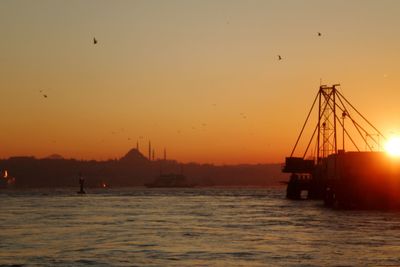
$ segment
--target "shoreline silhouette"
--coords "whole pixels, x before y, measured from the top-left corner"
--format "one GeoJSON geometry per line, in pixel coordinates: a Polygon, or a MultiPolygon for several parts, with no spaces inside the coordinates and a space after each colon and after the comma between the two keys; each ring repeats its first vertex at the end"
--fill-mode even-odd
{"type": "Polygon", "coordinates": [[[130,150],[127,154],[118,159],[102,161],[88,160],[65,159],[58,155],[53,155],[48,158],[39,159],[34,157],[12,157],[0,160],[0,170],[6,170],[11,176],[15,177],[15,188],[72,187],[77,185],[77,174],[81,173],[85,178],[85,188],[102,187],[106,184],[111,187],[120,187],[143,186],[154,181],[154,179],[162,174],[183,173],[186,177],[189,183],[198,186],[264,186],[277,185],[283,180],[288,180],[287,174],[281,174],[281,164],[254,164],[220,165],[192,163],[181,163],[175,160],[165,159],[148,160],[137,148],[130,150]]]}

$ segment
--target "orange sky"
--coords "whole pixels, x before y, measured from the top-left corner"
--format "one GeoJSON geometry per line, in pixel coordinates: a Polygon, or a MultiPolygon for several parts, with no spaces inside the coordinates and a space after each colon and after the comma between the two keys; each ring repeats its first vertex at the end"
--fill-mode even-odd
{"type": "Polygon", "coordinates": [[[81,159],[98,159],[119,158],[139,141],[143,152],[147,153],[147,143],[150,138],[156,150],[156,156],[161,156],[165,146],[169,157],[186,162],[191,161],[217,163],[256,163],[281,162],[289,154],[320,83],[320,77],[324,84],[340,83],[342,93],[386,135],[400,132],[400,93],[398,89],[400,68],[400,31],[400,1],[237,1],[231,0],[205,1],[26,1],[0,1],[0,30],[2,37],[0,44],[0,94],[1,104],[0,158],[25,154],[43,157],[54,153],[81,159]],[[93,45],[92,38],[97,37],[99,44],[93,45]],[[278,54],[284,58],[281,62],[276,59],[278,54]]]}

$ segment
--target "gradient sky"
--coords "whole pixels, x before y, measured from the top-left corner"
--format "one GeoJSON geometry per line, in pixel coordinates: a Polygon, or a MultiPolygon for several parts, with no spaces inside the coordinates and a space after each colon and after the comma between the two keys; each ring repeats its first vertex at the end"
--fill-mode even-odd
{"type": "Polygon", "coordinates": [[[280,162],[289,154],[322,79],[323,84],[340,83],[342,93],[386,135],[400,132],[400,1],[350,1],[281,1],[188,0],[96,1],[34,1],[0,0],[0,92],[1,106],[0,157],[27,155],[42,157],[55,153],[81,159],[104,159],[120,157],[139,141],[142,152],[146,151],[149,138],[155,147],[157,156],[161,156],[163,148],[167,148],[169,157],[186,162],[190,161],[216,163],[257,163],[280,162]],[[93,45],[93,37],[97,37],[99,44],[93,45]],[[281,62],[276,59],[278,54],[284,58],[281,62]]]}

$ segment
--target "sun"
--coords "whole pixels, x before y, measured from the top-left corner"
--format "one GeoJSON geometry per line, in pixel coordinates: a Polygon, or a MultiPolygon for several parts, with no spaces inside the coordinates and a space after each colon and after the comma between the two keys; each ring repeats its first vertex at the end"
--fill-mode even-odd
{"type": "Polygon", "coordinates": [[[385,150],[389,155],[397,157],[400,157],[400,137],[392,137],[386,142],[385,146],[385,150]]]}

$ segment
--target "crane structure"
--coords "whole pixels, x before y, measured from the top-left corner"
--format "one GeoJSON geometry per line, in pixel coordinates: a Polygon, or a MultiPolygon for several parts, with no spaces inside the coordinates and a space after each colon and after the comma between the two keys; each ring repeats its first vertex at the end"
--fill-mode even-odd
{"type": "Polygon", "coordinates": [[[326,198],[326,191],[329,186],[330,180],[338,178],[338,168],[337,164],[339,156],[345,154],[346,149],[345,144],[356,152],[363,152],[361,150],[364,146],[367,152],[376,152],[376,148],[380,148],[380,140],[386,140],[385,136],[356,109],[343,95],[339,90],[340,84],[334,84],[331,86],[321,85],[316,95],[289,157],[287,157],[283,168],[283,172],[292,173],[287,187],[287,197],[291,199],[301,199],[303,190],[307,192],[307,198],[312,198],[317,199],[326,198]],[[317,118],[316,122],[310,132],[311,136],[305,144],[305,148],[303,152],[300,156],[294,157],[295,153],[298,152],[300,143],[304,138],[306,128],[311,124],[313,114],[317,113],[317,118]],[[312,152],[310,156],[306,158],[307,154],[311,151],[312,152]],[[345,126],[345,121],[351,121],[345,126]],[[310,149],[313,145],[315,150],[310,149]],[[343,139],[338,142],[339,137],[343,139]],[[333,163],[333,167],[328,167],[333,163]]]}
{"type": "Polygon", "coordinates": [[[309,150],[312,143],[316,140],[316,155],[314,155],[317,165],[323,159],[332,154],[337,154],[339,149],[338,138],[338,132],[342,129],[342,145],[341,150],[345,151],[345,139],[348,139],[357,151],[361,151],[362,146],[356,142],[355,138],[351,136],[349,129],[345,127],[344,119],[349,119],[353,127],[365,145],[366,151],[374,151],[375,146],[379,149],[381,139],[386,140],[385,136],[357,110],[343,95],[338,89],[341,84],[335,84],[331,86],[321,85],[310,109],[306,119],[300,132],[290,155],[292,158],[298,147],[299,142],[303,135],[304,131],[310,120],[311,115],[315,108],[318,101],[318,107],[317,122],[302,157],[305,158],[309,150]],[[356,115],[363,121],[364,125],[356,121],[356,115]]]}

